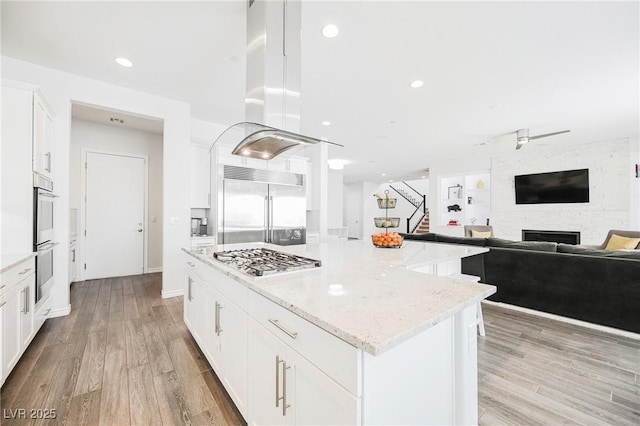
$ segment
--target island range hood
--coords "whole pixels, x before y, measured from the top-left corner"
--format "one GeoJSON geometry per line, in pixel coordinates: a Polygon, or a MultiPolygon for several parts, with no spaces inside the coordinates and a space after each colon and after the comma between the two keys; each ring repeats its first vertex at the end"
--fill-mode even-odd
{"type": "Polygon", "coordinates": [[[247,157],[268,160],[296,147],[325,143],[338,146],[343,145],[299,134],[300,125],[301,47],[300,39],[301,19],[301,2],[297,0],[252,0],[247,2],[247,49],[245,115],[247,121],[235,124],[224,131],[214,143],[234,147],[232,154],[247,157]]]}
{"type": "Polygon", "coordinates": [[[224,145],[232,145],[237,142],[237,146],[233,149],[232,154],[251,158],[264,159],[269,160],[288,150],[303,145],[309,145],[321,143],[328,143],[333,145],[342,146],[341,145],[292,132],[256,123],[248,122],[242,122],[234,125],[225,130],[218,138],[215,143],[220,143],[224,145]]]}

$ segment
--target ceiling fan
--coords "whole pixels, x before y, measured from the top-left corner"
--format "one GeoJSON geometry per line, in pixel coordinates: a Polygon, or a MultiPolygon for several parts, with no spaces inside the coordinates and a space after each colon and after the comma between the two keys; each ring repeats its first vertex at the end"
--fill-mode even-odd
{"type": "Polygon", "coordinates": [[[516,150],[520,149],[524,145],[528,143],[529,141],[542,138],[551,136],[570,132],[570,130],[565,130],[541,135],[529,136],[529,129],[520,129],[516,131],[517,137],[517,141],[516,150]]]}

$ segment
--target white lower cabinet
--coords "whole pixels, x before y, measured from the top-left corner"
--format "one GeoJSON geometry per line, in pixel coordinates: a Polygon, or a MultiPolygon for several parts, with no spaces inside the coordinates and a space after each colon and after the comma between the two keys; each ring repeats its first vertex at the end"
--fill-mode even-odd
{"type": "Polygon", "coordinates": [[[22,343],[21,332],[21,307],[25,305],[22,300],[23,290],[20,288],[16,288],[6,293],[3,298],[2,315],[3,315],[2,322],[3,327],[2,331],[3,351],[2,359],[3,381],[17,362],[20,356],[22,343]]]}
{"type": "Polygon", "coordinates": [[[279,424],[294,425],[299,424],[330,425],[359,423],[359,400],[315,366],[255,321],[250,319],[250,332],[249,336],[250,346],[251,391],[252,411],[249,423],[256,425],[279,424]]]}
{"type": "Polygon", "coordinates": [[[1,325],[2,354],[0,358],[2,363],[2,384],[10,373],[33,338],[39,327],[35,327],[34,320],[35,288],[34,259],[29,260],[2,274],[2,293],[0,293],[1,325]]]}
{"type": "Polygon", "coordinates": [[[184,302],[185,322],[206,357],[240,412],[247,417],[247,314],[230,299],[238,297],[232,294],[229,298],[223,295],[225,284],[237,287],[238,283],[195,260],[187,260],[185,279],[186,284],[184,302]]]}

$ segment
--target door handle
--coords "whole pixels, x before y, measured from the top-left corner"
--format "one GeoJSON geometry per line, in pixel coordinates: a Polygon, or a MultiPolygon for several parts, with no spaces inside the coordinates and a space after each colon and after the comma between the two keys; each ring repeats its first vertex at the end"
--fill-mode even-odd
{"type": "Polygon", "coordinates": [[[215,332],[218,337],[223,330],[220,324],[221,321],[220,312],[223,307],[220,303],[216,301],[215,304],[215,332]]]}
{"type": "Polygon", "coordinates": [[[45,168],[46,171],[50,173],[51,171],[51,154],[50,152],[46,152],[45,154],[47,165],[45,168]]]}
{"type": "Polygon", "coordinates": [[[287,403],[287,379],[286,381],[287,370],[291,368],[287,365],[286,361],[283,361],[283,394],[282,398],[283,404],[283,416],[286,416],[286,411],[291,405],[287,403]]]}
{"type": "Polygon", "coordinates": [[[280,396],[279,395],[280,391],[279,390],[279,364],[284,361],[281,361],[279,355],[277,355],[276,358],[276,370],[275,383],[276,387],[275,398],[275,407],[279,407],[280,396]]]}
{"type": "Polygon", "coordinates": [[[189,301],[193,300],[192,293],[192,279],[190,276],[188,279],[188,299],[189,301]]]}
{"type": "Polygon", "coordinates": [[[21,313],[26,314],[26,288],[22,290],[21,293],[23,297],[23,305],[21,311],[21,313]]]}
{"type": "Polygon", "coordinates": [[[142,228],[138,228],[138,232],[143,232],[143,229],[142,228]]]}

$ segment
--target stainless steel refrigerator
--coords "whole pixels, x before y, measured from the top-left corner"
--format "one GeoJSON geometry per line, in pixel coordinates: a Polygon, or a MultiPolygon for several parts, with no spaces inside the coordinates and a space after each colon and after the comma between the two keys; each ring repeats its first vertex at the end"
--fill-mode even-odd
{"type": "Polygon", "coordinates": [[[264,242],[282,245],[306,244],[306,193],[304,176],[298,174],[254,169],[225,165],[221,188],[222,201],[218,214],[218,243],[225,244],[256,242],[264,242]]]}

